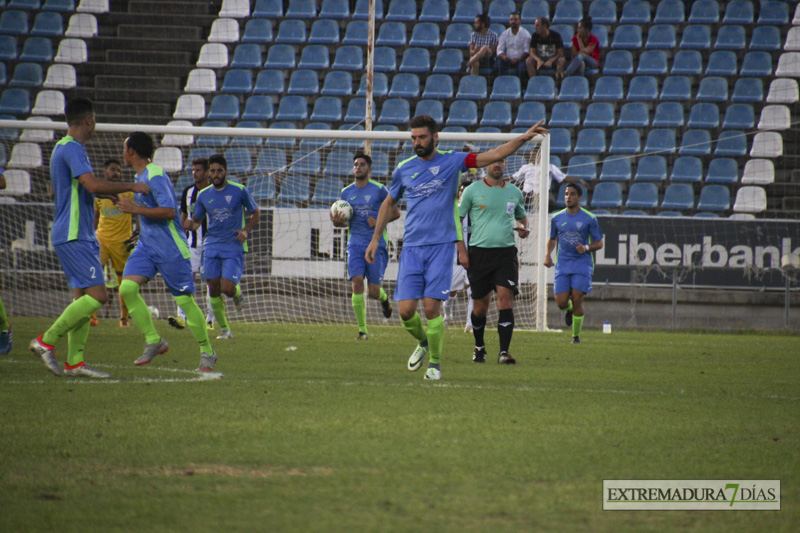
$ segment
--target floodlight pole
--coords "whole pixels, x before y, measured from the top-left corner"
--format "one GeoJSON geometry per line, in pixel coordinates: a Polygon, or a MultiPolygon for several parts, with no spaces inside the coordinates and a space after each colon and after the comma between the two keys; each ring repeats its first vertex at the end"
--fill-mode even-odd
{"type": "MultiPolygon", "coordinates": [[[[367,41],[366,90],[365,121],[365,131],[372,131],[373,93],[374,60],[375,28],[375,0],[369,0],[368,43],[367,41]]],[[[371,155],[371,141],[368,137],[364,143],[364,151],[367,155],[371,155]]]]}

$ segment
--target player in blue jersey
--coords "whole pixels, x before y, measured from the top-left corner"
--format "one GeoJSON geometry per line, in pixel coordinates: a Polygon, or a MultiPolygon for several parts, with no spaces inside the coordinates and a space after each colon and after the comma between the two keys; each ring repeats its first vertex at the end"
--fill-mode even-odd
{"type": "MultiPolygon", "coordinates": [[[[351,281],[352,289],[351,300],[359,330],[357,340],[368,340],[368,332],[366,324],[366,307],[364,295],[364,278],[366,277],[369,297],[380,302],[384,316],[388,319],[392,313],[392,306],[386,293],[381,285],[388,261],[387,238],[385,234],[381,236],[376,254],[376,261],[371,264],[365,261],[365,251],[371,240],[379,209],[389,192],[384,186],[371,179],[372,158],[364,153],[356,153],[354,157],[353,173],[355,181],[341,191],[340,199],[349,202],[353,209],[353,214],[348,222],[340,212],[337,217],[331,216],[332,223],[337,227],[349,227],[347,250],[348,275],[351,281]]],[[[390,221],[400,218],[400,211],[396,206],[390,221]]]]}
{"type": "Polygon", "coordinates": [[[83,353],[90,329],[90,315],[104,304],[107,298],[103,268],[99,260],[99,248],[94,229],[94,194],[110,197],[129,191],[146,194],[149,190],[147,183],[134,183],[112,182],[96,178],[84,145],[93,137],[96,124],[92,101],[84,98],[75,98],[65,105],[65,115],[69,128],[66,136],[57,143],[52,152],[50,162],[50,176],[55,198],[55,214],[51,238],[52,243],[73,293],[74,300],[63,312],[48,330],[30,343],[29,348],[33,354],[40,357],[48,370],[57,376],[62,376],[62,371],[54,356],[54,346],[63,335],[68,334],[68,352],[64,375],[79,376],[97,378],[109,378],[110,374],[90,368],[84,361],[83,353]]]}
{"type": "Polygon", "coordinates": [[[191,219],[184,222],[184,230],[195,231],[207,216],[207,229],[204,240],[201,276],[207,281],[211,305],[217,322],[222,329],[218,339],[231,339],[233,335],[228,323],[224,303],[220,295],[224,294],[233,299],[236,309],[240,311],[243,306],[244,296],[239,284],[244,270],[244,254],[247,250],[247,238],[260,219],[260,210],[249,190],[242,185],[227,181],[227,161],[222,155],[216,154],[209,158],[209,174],[212,186],[203,189],[198,196],[191,219]],[[245,224],[245,210],[250,214],[245,224]]]}
{"type": "Polygon", "coordinates": [[[576,183],[568,183],[565,192],[566,209],[554,213],[551,218],[550,236],[546,245],[546,256],[543,264],[547,267],[553,266],[552,252],[558,244],[554,288],[555,300],[559,308],[565,312],[565,323],[573,329],[572,343],[580,343],[580,337],[584,316],[583,300],[585,295],[591,293],[594,262],[592,252],[603,248],[603,235],[595,215],[580,207],[582,192],[576,183]]]}
{"type": "Polygon", "coordinates": [[[182,229],[179,209],[171,181],[163,169],[150,161],[154,150],[154,142],[148,134],[141,132],[132,132],[124,143],[123,159],[126,165],[132,167],[136,173],[136,182],[149,184],[150,194],[135,194],[135,204],[123,196],[118,199],[117,205],[121,211],[138,215],[140,228],[139,239],[125,266],[119,290],[135,323],[147,340],[143,354],[133,363],[137,366],[147,364],[156,356],[168,351],[168,343],[157,332],[148,307],[140,294],[140,287],[160,273],[176,302],[184,311],[189,329],[200,347],[201,357],[199,371],[212,371],[218,358],[209,341],[204,316],[193,297],[195,290],[186,235],[182,229]]]}
{"type": "Polygon", "coordinates": [[[444,326],[441,314],[441,303],[449,298],[452,273],[454,244],[458,242],[459,263],[468,264],[467,252],[462,240],[457,204],[457,195],[461,174],[471,168],[483,168],[512,154],[535,135],[546,133],[539,122],[517,138],[486,152],[478,154],[437,150],[438,128],[434,119],[427,115],[419,115],[410,120],[411,139],[416,155],[399,163],[394,172],[388,195],[381,206],[372,239],[365,253],[366,260],[371,264],[375,261],[380,239],[400,198],[405,196],[407,203],[403,247],[399,264],[397,285],[394,295],[404,327],[419,343],[409,359],[407,367],[411,372],[419,369],[426,354],[430,353],[429,365],[424,378],[434,380],[441,379],[440,360],[443,346],[444,326]],[[421,297],[427,321],[427,330],[423,325],[417,307],[421,297]]]}

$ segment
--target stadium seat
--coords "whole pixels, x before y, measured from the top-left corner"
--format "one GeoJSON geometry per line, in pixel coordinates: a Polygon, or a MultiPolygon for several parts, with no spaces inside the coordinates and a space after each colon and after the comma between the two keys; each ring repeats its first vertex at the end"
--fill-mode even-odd
{"type": "Polygon", "coordinates": [[[447,48],[437,51],[435,64],[432,72],[439,74],[455,74],[460,72],[463,59],[463,55],[460,50],[451,48],[447,48]]]}
{"type": "Polygon", "coordinates": [[[208,41],[208,42],[235,43],[240,41],[239,28],[239,23],[235,19],[229,18],[221,18],[213,21],[208,41]]]}
{"type": "MultiPolygon", "coordinates": [[[[597,37],[599,45],[601,50],[607,50],[609,47],[608,26],[604,25],[594,25],[592,31],[592,33],[597,37]]],[[[571,38],[565,40],[562,39],[565,45],[565,49],[571,47],[571,38]]],[[[595,72],[590,69],[589,72],[595,72]]]]}
{"type": "Polygon", "coordinates": [[[517,10],[514,2],[510,0],[493,0],[489,2],[488,14],[492,23],[504,22],[508,21],[510,13],[517,10]]]}
{"type": "Polygon", "coordinates": [[[44,79],[43,69],[40,63],[17,63],[12,77],[8,86],[15,87],[37,88],[42,86],[44,79]]]}
{"type": "Polygon", "coordinates": [[[294,174],[288,174],[282,181],[280,192],[275,200],[280,203],[306,205],[309,200],[310,194],[309,179],[305,176],[294,174]]]}
{"type": "Polygon", "coordinates": [[[763,85],[761,79],[755,78],[738,78],[735,83],[733,93],[731,97],[731,101],[737,103],[761,103],[763,100],[763,85]]]}
{"type": "Polygon", "coordinates": [[[303,47],[300,60],[297,67],[301,69],[320,70],[330,68],[329,47],[324,45],[314,44],[303,47]]]}
{"type": "Polygon", "coordinates": [[[642,32],[641,26],[635,25],[618,25],[614,33],[614,37],[611,46],[612,49],[638,50],[643,47],[642,32]]]}
{"type": "Polygon", "coordinates": [[[62,36],[64,32],[63,25],[63,20],[61,15],[57,13],[44,11],[37,14],[34,20],[33,26],[30,34],[34,36],[51,37],[58,37],[62,36]]]}
{"type": "Polygon", "coordinates": [[[652,183],[647,183],[637,182],[630,187],[625,205],[629,208],[640,209],[653,209],[657,207],[658,203],[658,189],[656,185],[652,183]]]}
{"type": "Polygon", "coordinates": [[[15,88],[6,88],[0,97],[0,114],[16,116],[27,115],[30,111],[30,96],[27,90],[15,88]]]}
{"type": "Polygon", "coordinates": [[[277,95],[284,93],[285,80],[284,75],[281,71],[275,70],[262,70],[258,74],[253,92],[258,95],[261,94],[273,94],[277,95]]]}
{"type": "Polygon", "coordinates": [[[52,44],[49,38],[45,37],[30,37],[26,39],[19,57],[19,61],[26,61],[44,63],[49,62],[53,60],[53,51],[52,44]]]}
{"type": "Polygon", "coordinates": [[[698,0],[692,4],[691,11],[688,20],[689,24],[716,24],[719,22],[720,12],[720,6],[716,0],[698,0]]]}
{"type": "MultiPolygon", "coordinates": [[[[227,67],[229,58],[227,46],[220,43],[207,43],[202,46],[196,66],[202,68],[220,68],[227,67]]],[[[59,45],[59,55],[61,52],[61,48],[66,39],[59,45]]],[[[85,43],[78,41],[82,43],[85,49],[85,43]]]]}
{"type": "Polygon", "coordinates": [[[239,103],[237,97],[227,94],[216,95],[212,100],[211,105],[208,113],[207,118],[211,120],[218,120],[231,121],[239,118],[239,103]]]}
{"type": "Polygon", "coordinates": [[[248,187],[253,197],[257,202],[268,203],[275,200],[275,185],[273,177],[268,175],[255,175],[248,180],[248,187]]]}
{"type": "MultiPolygon", "coordinates": [[[[390,47],[376,47],[374,50],[374,71],[379,72],[387,72],[392,73],[397,72],[397,57],[395,49],[390,47]]],[[[416,69],[408,71],[412,72],[422,72],[422,70],[416,69]]]]}
{"type": "Polygon", "coordinates": [[[766,99],[766,103],[783,104],[793,104],[800,101],[800,92],[797,80],[785,78],[777,78],[771,82],[766,99]]]}
{"type": "Polygon", "coordinates": [[[657,99],[658,95],[658,83],[655,77],[651,76],[637,76],[631,79],[628,89],[628,94],[627,99],[630,101],[647,101],[651,102],[657,99]]]}
{"type": "Polygon", "coordinates": [[[247,21],[241,41],[243,43],[260,44],[267,44],[273,42],[273,34],[271,21],[264,19],[258,19],[254,18],[247,21]]]}
{"type": "Polygon", "coordinates": [[[514,123],[515,126],[525,127],[529,127],[546,118],[546,114],[544,104],[537,102],[524,102],[518,107],[516,117],[514,123]]]}
{"type": "Polygon", "coordinates": [[[590,181],[597,178],[597,160],[594,156],[586,155],[577,155],[570,158],[566,174],[570,176],[590,181]]]}
{"type": "Polygon", "coordinates": [[[726,110],[722,125],[722,129],[751,130],[755,125],[754,110],[752,105],[748,104],[730,104],[726,110]]]}
{"type": "Polygon", "coordinates": [[[399,71],[402,72],[427,73],[431,70],[430,59],[430,53],[427,49],[421,48],[408,48],[404,51],[399,71]]]}
{"type": "Polygon", "coordinates": [[[350,72],[340,71],[331,71],[326,74],[323,86],[321,92],[322,95],[331,96],[348,96],[352,95],[353,78],[350,72]]]}
{"type": "Polygon", "coordinates": [[[697,103],[691,108],[687,124],[689,128],[707,129],[718,128],[720,124],[720,118],[719,109],[716,104],[710,103],[697,103]]]}
{"type": "MultiPolygon", "coordinates": [[[[323,206],[328,206],[340,198],[341,191],[344,186],[342,180],[337,177],[324,177],[317,182],[314,193],[311,200],[312,205],[323,206]]],[[[348,163],[348,170],[352,173],[352,158],[348,163]]],[[[326,166],[326,172],[329,170],[326,166]]]]}
{"type": "Polygon", "coordinates": [[[639,159],[637,166],[637,171],[635,177],[636,181],[655,182],[662,182],[666,180],[667,174],[667,166],[665,157],[648,155],[639,159]]]}
{"type": "Polygon", "coordinates": [[[55,116],[63,114],[66,102],[64,94],[60,91],[52,90],[45,90],[39,92],[36,97],[34,106],[30,113],[34,115],[42,115],[55,116]]]}
{"type": "MultiPolygon", "coordinates": [[[[606,144],[605,131],[601,129],[585,128],[578,132],[578,134],[574,150],[574,154],[602,154],[606,149],[606,144]]],[[[615,153],[612,146],[609,153],[615,153]]],[[[623,130],[616,130],[614,133],[615,137],[618,132],[623,130]]]]}
{"type": "Polygon", "coordinates": [[[418,75],[411,73],[398,73],[393,77],[391,87],[388,96],[391,98],[415,98],[419,96],[420,92],[420,81],[418,75]]]}
{"type": "Polygon", "coordinates": [[[439,124],[444,122],[444,110],[442,102],[438,100],[431,100],[421,100],[417,103],[414,116],[425,114],[430,115],[439,124]]]}
{"type": "MultiPolygon", "coordinates": [[[[357,20],[369,20],[369,0],[356,0],[355,7],[353,11],[353,18],[357,20]]],[[[378,21],[384,19],[383,2],[374,2],[375,10],[375,20],[378,21]]]]}
{"type": "Polygon", "coordinates": [[[225,151],[225,155],[228,165],[228,171],[232,174],[246,174],[252,172],[252,154],[248,148],[240,147],[238,148],[231,148],[225,151]]]}
{"type": "MultiPolygon", "coordinates": [[[[612,0],[599,0],[590,2],[588,14],[592,19],[593,24],[617,24],[617,8],[616,3],[612,0]]],[[[544,16],[548,18],[550,17],[546,11],[543,13],[539,13],[531,18],[531,22],[537,16],[544,16]]]]}
{"type": "Polygon", "coordinates": [[[715,158],[710,161],[705,179],[705,183],[730,184],[737,183],[739,176],[738,164],[735,159],[729,158],[715,158]]]}
{"type": "MultiPolygon", "coordinates": [[[[261,68],[262,60],[260,47],[256,44],[240,44],[236,46],[231,64],[231,68],[252,69],[256,69],[261,68]]],[[[291,46],[285,45],[274,45],[269,50],[269,57],[273,58],[282,53],[284,54],[291,53],[291,67],[279,67],[282,68],[290,68],[294,66],[294,51],[291,46]]],[[[267,68],[280,68],[269,65],[271,59],[267,59],[267,68]]]]}
{"type": "MultiPolygon", "coordinates": [[[[460,151],[464,143],[460,141],[454,141],[444,140],[439,142],[438,149],[441,150],[447,150],[460,151]]],[[[441,129],[441,133],[465,133],[467,132],[466,128],[459,126],[447,126],[441,129]]],[[[398,162],[413,156],[414,154],[411,150],[410,144],[406,149],[406,151],[400,154],[396,159],[398,162]]]]}
{"type": "Polygon", "coordinates": [[[301,150],[295,150],[289,169],[289,173],[301,173],[318,176],[322,171],[322,164],[320,152],[315,150],[301,150]]]}
{"type": "Polygon", "coordinates": [[[190,71],[184,90],[186,93],[212,93],[217,91],[216,80],[216,74],[212,69],[199,68],[190,71]]]}
{"type": "Polygon", "coordinates": [[[453,23],[473,23],[476,16],[483,12],[483,8],[481,0],[457,0],[452,20],[453,23]]]}
{"type": "MultiPolygon", "coordinates": [[[[625,210],[622,214],[622,216],[640,216],[638,217],[650,216],[645,212],[646,211],[629,209],[630,210],[625,210]]],[[[597,214],[597,211],[595,211],[595,214],[597,214]]]]}
{"type": "Polygon", "coordinates": [[[42,9],[45,11],[66,12],[70,12],[75,11],[75,0],[45,0],[42,9]]]}
{"type": "Polygon", "coordinates": [[[334,61],[332,67],[335,70],[359,71],[363,69],[364,65],[364,60],[363,53],[360,47],[352,45],[344,45],[337,48],[334,61]]]}
{"type": "Polygon", "coordinates": [[[528,82],[525,94],[525,100],[546,101],[554,100],[556,96],[555,82],[552,78],[545,76],[537,76],[530,79],[528,82]]]}
{"type": "Polygon", "coordinates": [[[242,18],[246,18],[250,16],[250,4],[249,0],[223,0],[219,15],[221,17],[242,18]]]}
{"type": "Polygon", "coordinates": [[[411,37],[408,44],[413,47],[438,47],[440,44],[440,32],[437,24],[430,22],[422,22],[414,25],[411,37]]]}
{"type": "Polygon", "coordinates": [[[46,77],[43,84],[44,88],[57,89],[69,89],[77,87],[77,75],[75,69],[72,65],[64,64],[52,64],[48,69],[46,77]]]}
{"type": "Polygon", "coordinates": [[[767,209],[767,201],[766,192],[764,188],[757,186],[745,186],[738,189],[733,207],[734,212],[745,213],[760,213],[767,209]]]}
{"type": "Polygon", "coordinates": [[[252,75],[250,70],[240,69],[234,69],[227,72],[224,79],[221,92],[225,93],[242,94],[252,93],[253,87],[252,75]]]}
{"type": "Polygon", "coordinates": [[[348,0],[322,0],[319,17],[321,19],[347,20],[351,17],[349,2],[348,0]]]}
{"type": "Polygon", "coordinates": [[[723,26],[718,30],[716,39],[714,45],[714,50],[726,50],[735,51],[744,49],[746,41],[745,30],[743,26],[735,25],[731,26],[723,26]]]}
{"type": "MultiPolygon", "coordinates": [[[[243,137],[237,136],[233,136],[231,142],[231,147],[260,147],[263,143],[262,137],[254,136],[243,137]]],[[[260,122],[245,120],[237,123],[235,127],[237,131],[244,129],[259,129],[265,127],[260,122]]]]}
{"type": "Polygon", "coordinates": [[[254,172],[259,173],[272,174],[285,171],[287,160],[284,150],[277,148],[267,148],[259,152],[257,159],[257,163],[254,172]]]}
{"type": "Polygon", "coordinates": [[[671,50],[677,47],[677,41],[675,28],[673,25],[661,24],[650,26],[646,43],[645,48],[651,50],[671,50]]]}
{"type": "Polygon", "coordinates": [[[609,153],[614,154],[634,154],[641,151],[641,137],[639,132],[637,129],[625,128],[615,129],[612,135],[609,153]]]}
{"type": "Polygon", "coordinates": [[[681,141],[681,145],[678,151],[680,155],[702,156],[711,154],[711,137],[709,131],[705,130],[688,130],[684,132],[681,141]]]}
{"type": "Polygon", "coordinates": [[[747,151],[747,139],[745,135],[742,131],[726,130],[721,132],[718,138],[714,153],[717,156],[737,157],[746,155],[747,151]]]}
{"type": "Polygon", "coordinates": [[[789,29],[783,49],[786,51],[796,51],[800,50],[800,27],[796,26],[789,29]]]}
{"type": "Polygon", "coordinates": [[[280,99],[278,110],[275,116],[276,120],[283,121],[297,121],[306,120],[308,117],[308,103],[305,97],[294,95],[289,96],[285,96],[280,99]]]}
{"type": "Polygon", "coordinates": [[[695,50],[681,50],[674,54],[672,68],[670,72],[672,75],[693,76],[699,76],[702,72],[703,61],[700,52],[695,50]]]}
{"type": "Polygon", "coordinates": [[[448,99],[453,97],[454,91],[452,77],[444,74],[432,74],[426,79],[425,88],[422,94],[422,98],[441,99],[448,99]]]}
{"type": "Polygon", "coordinates": [[[782,26],[789,23],[789,16],[787,3],[784,1],[765,1],[761,3],[757,24],[762,25],[767,25],[782,26]]]}
{"type": "Polygon", "coordinates": [[[607,208],[612,209],[622,207],[622,190],[620,184],[616,182],[600,182],[595,186],[592,194],[591,207],[593,208],[607,208]]]}
{"type": "Polygon", "coordinates": [[[737,69],[737,59],[735,53],[727,50],[723,51],[717,50],[710,54],[705,72],[705,76],[732,76],[736,75],[737,69]]]}
{"type": "Polygon", "coordinates": [[[462,23],[454,23],[447,26],[442,44],[442,46],[452,48],[468,48],[470,36],[472,31],[470,25],[462,23]]]}
{"type": "Polygon", "coordinates": [[[583,127],[601,128],[606,127],[610,127],[614,125],[614,109],[612,104],[607,102],[593,102],[587,107],[583,123],[583,127]]]}
{"type": "Polygon", "coordinates": [[[649,2],[637,0],[629,0],[624,3],[619,22],[623,24],[649,24],[651,19],[651,6],[649,2]]]}
{"type": "Polygon", "coordinates": [[[703,167],[701,159],[697,157],[679,157],[674,161],[670,181],[677,183],[698,183],[702,180],[703,172],[703,167]]]}
{"type": "Polygon", "coordinates": [[[664,100],[685,102],[690,100],[692,96],[691,85],[691,79],[685,76],[668,76],[663,81],[660,99],[664,100]]]}
{"type": "Polygon", "coordinates": [[[265,121],[270,120],[274,117],[273,101],[271,96],[255,95],[249,97],[246,102],[244,110],[242,114],[242,119],[246,120],[265,121]]]}
{"type": "Polygon", "coordinates": [[[725,78],[719,77],[705,77],[700,82],[696,98],[700,102],[724,102],[728,100],[728,82],[725,78]]]}
{"type": "Polygon", "coordinates": [[[153,157],[153,163],[161,167],[168,173],[175,173],[179,172],[184,168],[182,152],[178,147],[160,147],[155,150],[153,157]]]}
{"type": "Polygon", "coordinates": [[[416,3],[414,0],[391,0],[388,7],[385,17],[387,21],[393,21],[412,22],[417,20],[416,3]]]}
{"type": "Polygon", "coordinates": [[[303,20],[293,19],[286,19],[281,21],[278,27],[278,32],[274,42],[280,44],[301,44],[305,43],[307,39],[305,22],[303,20]]]}
{"type": "Polygon", "coordinates": [[[406,28],[404,22],[384,22],[380,27],[377,33],[375,44],[378,46],[404,47],[407,43],[406,36],[406,28]]]}
{"type": "Polygon", "coordinates": [[[780,55],[777,67],[775,73],[776,76],[787,77],[800,77],[800,53],[796,52],[788,52],[780,55]]]}
{"type": "MultiPolygon", "coordinates": [[[[708,50],[711,46],[711,35],[709,26],[701,25],[690,25],[684,28],[680,45],[681,49],[708,50]]],[[[725,26],[720,29],[720,34],[725,27],[725,26]]]]}
{"type": "Polygon", "coordinates": [[[768,105],[762,108],[759,121],[757,126],[759,130],[788,130],[791,126],[791,113],[789,107],[785,105],[768,105]]]}
{"type": "MultiPolygon", "coordinates": [[[[162,138],[161,145],[166,146],[193,146],[195,143],[195,138],[193,135],[175,134],[165,134],[162,138]]],[[[167,123],[168,126],[185,127],[192,127],[192,122],[185,120],[172,120],[167,123]]]]}
{"type": "Polygon", "coordinates": [[[637,75],[648,75],[661,76],[667,74],[667,58],[666,53],[662,50],[647,50],[640,55],[636,71],[637,75]]]}
{"type": "MultiPolygon", "coordinates": [[[[375,73],[373,76],[373,97],[383,97],[388,96],[388,92],[389,88],[388,83],[388,76],[383,73],[375,73]]],[[[366,96],[366,86],[367,78],[366,74],[361,77],[359,88],[356,94],[358,96],[366,96]]]]}
{"type": "Polygon", "coordinates": [[[739,0],[735,0],[727,3],[722,21],[723,24],[754,24],[754,12],[753,3],[749,1],[739,0]]]}
{"type": "Polygon", "coordinates": [[[559,128],[549,129],[551,154],[564,154],[572,152],[572,136],[570,130],[559,128]]]}
{"type": "MultiPolygon", "coordinates": [[[[552,20],[553,24],[577,24],[583,17],[583,6],[579,0],[560,0],[556,5],[552,20]]],[[[504,20],[508,20],[508,16],[506,16],[504,20]]]]}
{"type": "Polygon", "coordinates": [[[467,99],[478,100],[487,98],[487,81],[485,77],[478,75],[470,75],[466,76],[462,76],[456,96],[459,99],[467,99]]]}
{"type": "Polygon", "coordinates": [[[619,118],[617,126],[623,128],[645,128],[649,126],[649,110],[646,103],[641,102],[630,102],[623,105],[620,111],[619,118]]]}
{"type": "MultiPolygon", "coordinates": [[[[345,122],[352,123],[357,123],[363,121],[366,115],[366,99],[362,97],[363,98],[353,98],[349,101],[345,117],[345,122]]],[[[373,101],[372,112],[373,120],[376,120],[376,108],[373,101]]]]}
{"type": "Polygon", "coordinates": [[[741,182],[742,184],[759,185],[768,185],[774,183],[775,179],[775,171],[773,162],[766,159],[751,159],[746,162],[741,182]]]}
{"type": "Polygon", "coordinates": [[[680,0],[662,0],[657,5],[655,14],[653,19],[653,23],[658,24],[682,24],[685,20],[685,13],[684,2],[680,0]]]}
{"type": "MultiPolygon", "coordinates": [[[[327,157],[323,174],[327,178],[332,178],[348,177],[352,175],[353,163],[353,152],[348,150],[336,149],[330,152],[327,157]]],[[[339,194],[343,186],[339,186],[336,192],[336,197],[328,203],[330,203],[338,199],[339,194]]]]}
{"type": "Polygon", "coordinates": [[[661,206],[662,210],[671,210],[682,211],[694,209],[694,193],[691,185],[684,183],[672,183],[665,190],[661,206]]]}
{"type": "MultiPolygon", "coordinates": [[[[372,141],[373,157],[373,176],[376,175],[375,168],[375,154],[374,150],[382,150],[395,152],[400,149],[400,140],[382,139],[377,139],[372,141]]],[[[399,130],[397,126],[392,124],[383,124],[373,128],[373,131],[385,131],[398,132],[399,130]]],[[[437,120],[437,124],[443,122],[443,117],[441,121],[437,120]]],[[[388,160],[387,163],[387,167],[386,171],[388,172],[388,160]]],[[[417,105],[417,109],[419,109],[419,102],[417,105]]],[[[424,113],[414,113],[417,114],[426,114],[424,113]]],[[[425,101],[423,99],[420,103],[425,101]]],[[[431,102],[429,99],[427,102],[431,102]]]]}
{"type": "Polygon", "coordinates": [[[578,126],[580,123],[580,108],[576,102],[559,102],[554,105],[551,111],[548,127],[561,127],[570,128],[578,126]]]}
{"type": "Polygon", "coordinates": [[[780,30],[776,27],[772,26],[756,26],[753,30],[749,43],[749,50],[771,51],[775,51],[780,49],[783,43],[782,42],[780,30]]]}
{"type": "MultiPolygon", "coordinates": [[[[331,145],[333,143],[328,139],[316,137],[303,137],[300,141],[300,148],[308,150],[317,150],[325,148],[331,145]]],[[[332,130],[332,127],[330,123],[322,122],[310,122],[302,129],[305,131],[311,130],[328,132],[332,130]]]]}
{"type": "Polygon", "coordinates": [[[383,102],[379,122],[383,124],[406,124],[410,119],[410,105],[408,100],[403,98],[391,98],[383,102]]]}
{"type": "Polygon", "coordinates": [[[718,211],[724,211],[730,208],[730,191],[728,187],[723,185],[706,185],[701,190],[697,205],[698,210],[715,212],[718,211]]]}
{"type": "Polygon", "coordinates": [[[28,13],[20,10],[5,10],[0,15],[0,34],[15,35],[27,35],[29,32],[29,26],[28,13]]]}
{"type": "Polygon", "coordinates": [[[631,177],[631,158],[612,158],[604,159],[600,174],[600,181],[616,181],[623,182],[629,180],[631,177]]]}
{"type": "MultiPolygon", "coordinates": [[[[562,79],[561,88],[558,96],[558,100],[579,101],[581,102],[589,99],[589,84],[587,78],[580,76],[573,76],[562,79]]],[[[562,2],[567,0],[561,0],[562,2]]]]}
{"type": "Polygon", "coordinates": [[[483,108],[483,112],[480,124],[484,126],[507,127],[511,126],[512,118],[511,103],[504,101],[491,101],[483,108]]]}
{"type": "Polygon", "coordinates": [[[0,60],[5,61],[16,60],[18,56],[17,41],[15,37],[6,35],[0,35],[0,60]]]}
{"type": "MultiPolygon", "coordinates": [[[[264,68],[286,70],[295,68],[296,62],[295,51],[292,45],[284,44],[276,44],[269,47],[264,68]]],[[[251,44],[239,44],[234,53],[234,58],[231,66],[236,68],[236,55],[242,46],[253,47],[258,51],[258,59],[260,62],[260,50],[257,45],[251,44]]],[[[255,50],[249,50],[250,54],[245,63],[249,65],[255,62],[255,50]]],[[[260,66],[244,66],[241,68],[260,68],[260,66]]],[[[312,47],[307,46],[304,50],[312,47]]]]}
{"type": "Polygon", "coordinates": [[[95,15],[91,14],[75,14],[70,17],[67,29],[64,34],[66,37],[83,38],[95,38],[98,34],[98,24],[95,15]]]}
{"type": "Polygon", "coordinates": [[[498,76],[493,83],[492,92],[490,96],[490,100],[502,100],[517,101],[521,99],[521,86],[520,79],[516,76],[498,76]]]}
{"type": "Polygon", "coordinates": [[[596,80],[593,97],[593,101],[620,101],[623,97],[623,81],[621,77],[615,76],[602,76],[596,80]]]}
{"type": "Polygon", "coordinates": [[[674,153],[676,149],[676,133],[674,129],[653,129],[648,132],[644,148],[644,152],[648,154],[667,154],[674,153]]]}
{"type": "Polygon", "coordinates": [[[338,24],[335,20],[327,19],[315,20],[312,25],[308,40],[308,44],[331,45],[335,45],[339,43],[339,28],[338,24]]]}
{"type": "Polygon", "coordinates": [[[286,9],[285,16],[287,18],[308,19],[315,19],[317,15],[316,0],[288,0],[288,5],[286,9]]]}
{"type": "Polygon", "coordinates": [[[740,76],[757,77],[763,77],[772,76],[772,57],[768,52],[758,51],[751,51],[746,54],[742,62],[742,66],[739,72],[740,76]]]}
{"type": "Polygon", "coordinates": [[[632,74],[634,70],[633,63],[633,57],[631,52],[627,50],[612,50],[607,53],[603,59],[602,71],[604,75],[620,76],[624,76],[632,74]]]}
{"type": "Polygon", "coordinates": [[[477,125],[478,121],[478,115],[477,104],[472,100],[456,100],[451,104],[446,122],[447,126],[458,126],[473,127],[477,125]]]}
{"type": "MultiPolygon", "coordinates": [[[[199,135],[196,142],[197,146],[218,148],[229,144],[230,140],[229,136],[207,135],[199,135]]],[[[228,126],[226,122],[220,121],[207,121],[202,124],[202,127],[212,127],[227,128],[228,126]]]]}
{"type": "Polygon", "coordinates": [[[313,70],[302,69],[293,71],[290,78],[288,90],[288,94],[293,95],[316,95],[319,91],[319,81],[317,72],[313,70]]]}
{"type": "Polygon", "coordinates": [[[355,20],[348,23],[345,29],[345,34],[342,40],[342,45],[356,45],[365,46],[368,41],[368,22],[364,21],[355,21],[355,20]]]}

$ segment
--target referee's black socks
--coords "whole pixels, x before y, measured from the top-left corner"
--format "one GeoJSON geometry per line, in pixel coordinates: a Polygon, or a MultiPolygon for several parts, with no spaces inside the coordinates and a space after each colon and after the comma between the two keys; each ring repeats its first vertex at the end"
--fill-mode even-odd
{"type": "Polygon", "coordinates": [[[498,323],[497,328],[499,337],[500,349],[501,352],[508,352],[514,328],[514,318],[513,309],[506,309],[498,311],[498,323]]]}
{"type": "Polygon", "coordinates": [[[472,312],[470,317],[473,329],[473,333],[475,341],[475,346],[480,347],[484,346],[484,336],[486,321],[486,316],[479,317],[472,312]]]}

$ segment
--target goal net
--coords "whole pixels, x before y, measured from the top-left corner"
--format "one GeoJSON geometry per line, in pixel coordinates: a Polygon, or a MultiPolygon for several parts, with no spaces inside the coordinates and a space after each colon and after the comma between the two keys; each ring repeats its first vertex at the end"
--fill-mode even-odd
{"type": "MultiPolygon", "coordinates": [[[[246,296],[244,313],[235,315],[237,320],[340,323],[353,322],[346,265],[346,229],[333,228],[327,211],[344,186],[352,182],[353,153],[363,150],[368,140],[373,160],[372,178],[388,186],[395,164],[413,155],[409,134],[401,131],[350,131],[148,126],[101,124],[86,147],[98,178],[107,159],[122,159],[122,145],[128,133],[135,130],[148,132],[156,139],[155,163],[163,167],[172,179],[178,200],[183,189],[193,183],[190,171],[192,159],[222,153],[228,161],[229,178],[247,186],[262,207],[262,218],[250,237],[242,288],[246,296]]],[[[11,315],[56,316],[72,297],[50,241],[53,213],[48,164],[55,142],[65,134],[66,125],[52,122],[29,122],[0,120],[0,130],[15,140],[9,144],[11,154],[5,172],[9,187],[0,193],[0,292],[11,315]]],[[[547,229],[549,138],[536,138],[507,159],[506,173],[509,177],[529,161],[537,165],[541,194],[533,194],[528,197],[530,236],[523,240],[517,237],[520,262],[520,294],[515,305],[515,320],[520,329],[546,330],[546,273],[542,263],[547,229]]],[[[439,149],[460,151],[468,142],[481,152],[514,138],[516,134],[440,132],[439,149]]],[[[389,225],[389,261],[383,285],[390,297],[394,289],[403,236],[404,202],[400,202],[402,217],[389,225]]],[[[159,276],[143,289],[148,304],[158,306],[162,317],[173,314],[175,305],[159,276]]],[[[379,304],[369,301],[367,307],[369,324],[383,323],[379,304]]],[[[462,293],[454,300],[453,316],[466,318],[466,299],[462,293]]],[[[108,304],[100,313],[116,317],[116,305],[108,304]]],[[[123,180],[133,180],[133,170],[123,168],[123,180]]]]}

